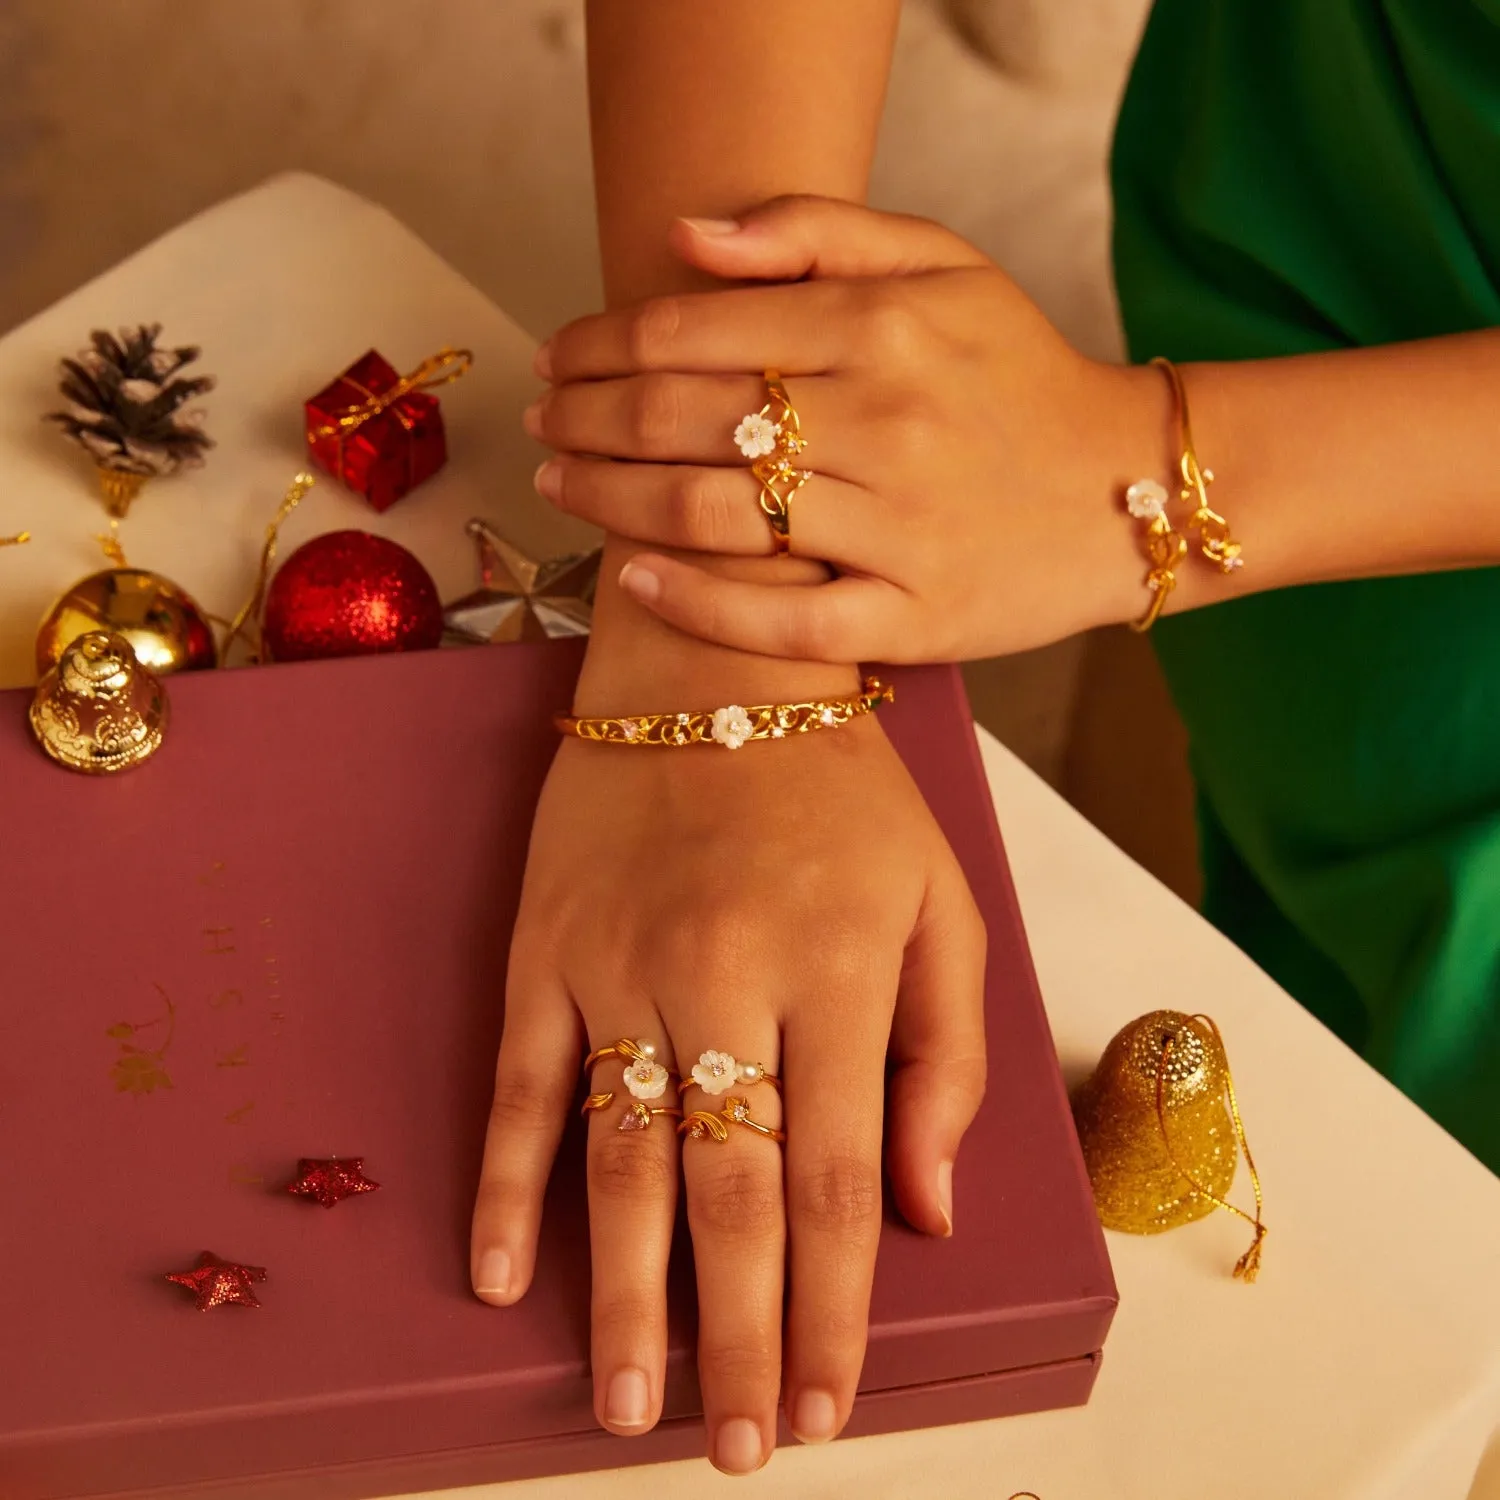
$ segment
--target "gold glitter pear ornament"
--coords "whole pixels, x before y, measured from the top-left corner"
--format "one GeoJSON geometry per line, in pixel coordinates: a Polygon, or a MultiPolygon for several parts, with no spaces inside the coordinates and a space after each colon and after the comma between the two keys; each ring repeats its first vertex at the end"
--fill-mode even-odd
{"type": "Polygon", "coordinates": [[[36,638],[37,671],[42,674],[59,662],[67,645],[88,631],[103,631],[125,636],[143,668],[158,674],[215,667],[218,657],[212,627],[195,601],[179,586],[155,572],[122,566],[101,571],[78,581],[58,598],[44,617],[36,638]]]}
{"type": "Polygon", "coordinates": [[[1093,1074],[1073,1091],[1073,1112],[1101,1223],[1107,1228],[1140,1234],[1155,1234],[1194,1221],[1220,1207],[1243,1218],[1255,1228],[1254,1242],[1235,1269],[1235,1276],[1254,1281],[1264,1237],[1260,1180],[1245,1137],[1222,1037],[1211,1018],[1159,1010],[1132,1021],[1111,1040],[1093,1074]],[[1253,1216],[1227,1202],[1241,1149],[1250,1169],[1256,1205],[1253,1216]]]}
{"type": "Polygon", "coordinates": [[[129,642],[117,633],[89,632],[67,645],[58,664],[39,683],[30,710],[30,724],[43,751],[62,766],[88,774],[112,774],[141,764],[160,748],[168,716],[168,699],[160,683],[139,663],[129,642]]]}

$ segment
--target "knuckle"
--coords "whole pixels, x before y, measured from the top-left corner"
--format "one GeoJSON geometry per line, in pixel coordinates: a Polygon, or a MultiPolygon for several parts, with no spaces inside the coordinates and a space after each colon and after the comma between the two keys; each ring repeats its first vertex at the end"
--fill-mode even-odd
{"type": "Polygon", "coordinates": [[[595,1135],[591,1141],[588,1156],[588,1176],[591,1189],[596,1195],[611,1200],[618,1199],[647,1200],[665,1193],[675,1181],[675,1168],[666,1151],[656,1148],[656,1144],[635,1134],[623,1134],[611,1127],[595,1135]]]}
{"type": "Polygon", "coordinates": [[[731,530],[730,502],[722,478],[712,469],[691,472],[680,481],[675,497],[675,502],[680,533],[688,544],[699,550],[711,552],[723,551],[731,530]]]}
{"type": "Polygon", "coordinates": [[[596,1270],[590,1320],[595,1347],[636,1345],[662,1323],[664,1310],[659,1300],[644,1296],[627,1287],[609,1286],[606,1295],[599,1295],[602,1287],[596,1270]]]}
{"type": "Polygon", "coordinates": [[[839,1234],[867,1228],[878,1220],[881,1210],[881,1184],[878,1166],[863,1155],[853,1150],[836,1150],[825,1155],[808,1170],[795,1177],[791,1188],[793,1213],[795,1218],[817,1230],[839,1234]]]}
{"type": "Polygon", "coordinates": [[[552,1092],[541,1078],[522,1072],[508,1072],[498,1076],[491,1105],[490,1122],[498,1135],[525,1132],[530,1133],[549,1128],[556,1113],[556,1105],[552,1092]]]}
{"type": "Polygon", "coordinates": [[[776,1382],[779,1376],[774,1340],[768,1336],[766,1343],[762,1345],[731,1341],[719,1342],[708,1339],[701,1340],[699,1357],[700,1369],[712,1371],[716,1383],[729,1390],[742,1391],[776,1382]]]}
{"type": "Polygon", "coordinates": [[[632,397],[630,424],[633,435],[643,450],[652,453],[669,451],[673,446],[681,424],[680,388],[675,378],[659,375],[636,376],[632,397]]]}
{"type": "MultiPolygon", "coordinates": [[[[716,1235],[743,1235],[747,1229],[762,1229],[778,1221],[782,1210],[782,1194],[779,1176],[766,1165],[758,1165],[735,1154],[724,1166],[690,1192],[690,1212],[699,1227],[716,1235]]],[[[714,1144],[707,1144],[703,1150],[719,1150],[714,1144]]]]}
{"type": "Polygon", "coordinates": [[[653,946],[661,965],[655,974],[659,983],[669,986],[690,975],[692,982],[712,993],[721,986],[733,986],[743,980],[742,956],[748,934],[763,929],[766,915],[749,902],[724,896],[703,896],[687,921],[680,909],[670,912],[656,932],[653,946]]]}
{"type": "Polygon", "coordinates": [[[880,424],[881,440],[894,462],[904,468],[926,463],[938,447],[939,414],[922,399],[913,396],[885,415],[880,424]]]}
{"type": "Polygon", "coordinates": [[[627,327],[627,353],[633,368],[654,369],[667,362],[681,323],[681,304],[676,297],[664,296],[647,299],[631,314],[627,327]]]}
{"type": "Polygon", "coordinates": [[[870,349],[884,360],[903,362],[915,357],[923,341],[926,330],[924,321],[914,308],[908,296],[898,287],[878,285],[869,290],[865,297],[861,315],[865,338],[870,349]]]}

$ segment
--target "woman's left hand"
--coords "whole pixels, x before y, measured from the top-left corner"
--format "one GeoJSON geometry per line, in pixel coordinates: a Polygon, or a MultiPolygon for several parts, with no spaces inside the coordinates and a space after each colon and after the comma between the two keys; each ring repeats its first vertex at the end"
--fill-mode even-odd
{"type": "Polygon", "coordinates": [[[552,385],[527,415],[528,429],[558,454],[538,471],[537,488],[559,508],[653,546],[725,554],[770,554],[774,545],[755,479],[731,436],[742,416],[766,404],[765,369],[778,369],[797,409],[813,475],[790,507],[792,550],[833,565],[839,577],[793,588],[721,578],[679,557],[637,553],[620,577],[625,590],[681,630],[739,649],[806,660],[895,662],[965,658],[1025,649],[1140,611],[1144,565],[1119,496],[1132,479],[1161,472],[1170,455],[1170,406],[1157,373],[1103,365],[1074,352],[1012,281],[981,253],[940,226],[825,199],[780,199],[731,224],[678,223],[672,234],[680,255],[727,280],[777,283],[657,298],[637,307],[584,318],[562,329],[538,352],[537,371],[552,385]]]}

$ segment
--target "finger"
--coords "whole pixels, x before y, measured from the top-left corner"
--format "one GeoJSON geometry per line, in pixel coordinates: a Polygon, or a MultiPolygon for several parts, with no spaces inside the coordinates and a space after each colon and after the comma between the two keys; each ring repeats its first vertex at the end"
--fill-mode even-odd
{"type": "MultiPolygon", "coordinates": [[[[791,1286],[786,1365],[786,1411],[792,1431],[803,1442],[828,1442],[843,1428],[852,1410],[866,1347],[870,1299],[881,1223],[881,1149],[886,1027],[871,1021],[857,1040],[834,1045],[826,1011],[820,1005],[811,1023],[786,1034],[787,1193],[791,1286]]],[[[858,965],[839,967],[839,985],[865,985],[860,1009],[888,1017],[898,974],[862,976],[858,965]]]]}
{"type": "Polygon", "coordinates": [[[824,278],[891,277],[941,269],[991,265],[988,257],[953,232],[932,221],[912,216],[880,212],[840,200],[810,196],[791,196],[775,199],[733,221],[678,219],[670,233],[671,246],[688,262],[725,278],[794,281],[805,277],[824,278]]]}
{"type": "MultiPolygon", "coordinates": [[[[545,391],[523,418],[528,434],[553,449],[624,459],[700,464],[749,465],[733,437],[739,422],[749,413],[758,413],[768,404],[765,383],[760,376],[653,373],[599,381],[573,382],[545,391]]],[[[797,381],[791,393],[818,471],[856,479],[860,456],[868,450],[868,415],[857,410],[848,391],[828,377],[810,377],[797,381]]]]}
{"type": "MultiPolygon", "coordinates": [[[[506,1015],[471,1231],[471,1283],[479,1298],[497,1306],[510,1305],[524,1294],[532,1279],[544,1192],[575,1089],[581,1037],[576,1010],[555,974],[524,971],[513,961],[507,984],[506,1015]]],[[[513,954],[525,948],[525,937],[518,932],[513,954]]]]}
{"type": "Polygon", "coordinates": [[[625,1029],[591,1034],[591,1047],[604,1046],[623,1036],[653,1041],[661,1048],[652,1065],[629,1064],[640,1096],[626,1086],[626,1064],[612,1057],[595,1064],[589,1084],[591,1094],[614,1093],[608,1106],[590,1111],[587,1164],[592,1270],[592,1359],[596,1415],[603,1426],[624,1436],[645,1432],[659,1420],[663,1396],[667,1334],[667,1270],[677,1198],[679,1153],[675,1114],[655,1116],[641,1111],[679,1108],[674,1081],[665,1075],[673,1063],[658,1021],[645,1003],[616,1020],[625,1029]]]}
{"type": "Polygon", "coordinates": [[[831,284],[754,287],[657,297],[623,309],[585,316],[557,330],[538,352],[536,370],[542,378],[559,383],[653,370],[740,373],[774,367],[789,375],[822,374],[844,365],[850,352],[851,317],[863,305],[856,286],[831,284]]]}
{"type": "MultiPolygon", "coordinates": [[[[760,486],[748,468],[622,462],[564,454],[542,465],[535,478],[536,489],[560,510],[642,543],[726,555],[763,556],[774,553],[774,536],[760,505],[760,486]]],[[[883,554],[879,499],[861,487],[820,474],[794,500],[799,551],[843,569],[878,572],[883,554]]]]}
{"type": "Polygon", "coordinates": [[[930,1234],[944,1236],[953,1233],[953,1167],[961,1140],[977,1113],[985,1087],[984,995],[986,930],[959,868],[950,856],[934,875],[906,957],[892,1032],[891,1057],[895,1065],[889,1088],[890,1127],[887,1148],[887,1164],[896,1203],[911,1225],[930,1234]]]}
{"type": "MultiPolygon", "coordinates": [[[[727,1473],[750,1473],[764,1464],[774,1449],[782,1361],[785,1225],[782,1153],[777,1142],[731,1122],[725,1140],[686,1137],[683,1141],[683,1172],[697,1277],[699,1308],[699,1370],[711,1461],[727,1473]]],[[[732,1098],[745,1099],[753,1119],[774,1129],[781,1126],[780,1098],[770,1084],[737,1085],[712,1097],[696,1087],[687,1090],[685,1108],[713,1112],[718,1119],[732,1098]]],[[[717,1038],[717,1046],[742,1046],[772,1074],[777,1066],[774,1031],[717,1038]]]]}
{"type": "MultiPolygon", "coordinates": [[[[689,563],[655,554],[636,554],[624,567],[618,579],[623,590],[669,623],[692,635],[743,651],[776,657],[843,663],[938,659],[942,652],[917,633],[922,624],[915,600],[899,586],[874,578],[843,577],[813,585],[782,586],[721,578],[689,563]]],[[[796,551],[797,511],[794,507],[792,537],[796,551]]]]}

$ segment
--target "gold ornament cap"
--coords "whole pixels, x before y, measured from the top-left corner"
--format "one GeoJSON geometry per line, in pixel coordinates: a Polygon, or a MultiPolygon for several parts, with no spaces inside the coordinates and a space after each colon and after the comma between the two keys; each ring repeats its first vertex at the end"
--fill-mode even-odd
{"type": "Polygon", "coordinates": [[[43,751],[62,766],[87,774],[114,774],[145,762],[160,747],[168,717],[168,701],[164,687],[139,662],[129,641],[117,633],[94,631],[79,636],[66,647],[57,666],[46,673],[38,686],[30,710],[30,725],[43,751]]]}

